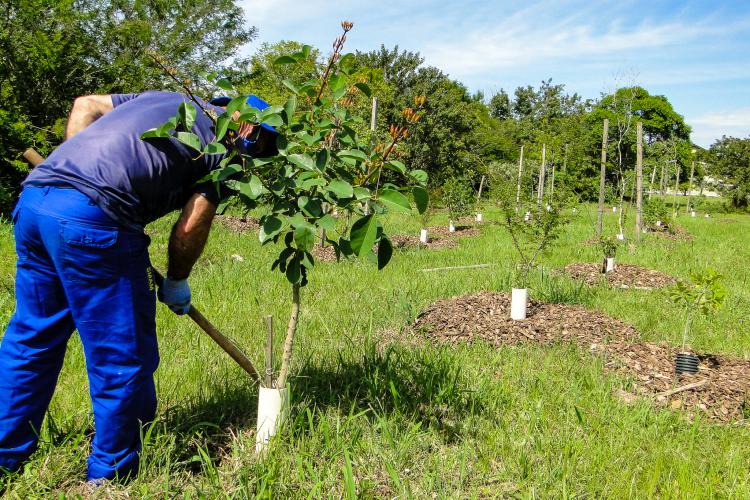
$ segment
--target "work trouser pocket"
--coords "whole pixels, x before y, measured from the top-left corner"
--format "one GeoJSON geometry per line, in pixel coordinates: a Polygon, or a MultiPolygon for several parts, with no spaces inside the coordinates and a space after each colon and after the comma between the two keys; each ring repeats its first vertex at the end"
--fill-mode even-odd
{"type": "Polygon", "coordinates": [[[60,226],[60,240],[65,276],[70,281],[85,283],[107,281],[114,279],[122,272],[124,255],[122,255],[118,244],[119,232],[118,228],[82,224],[63,221],[60,226]]]}

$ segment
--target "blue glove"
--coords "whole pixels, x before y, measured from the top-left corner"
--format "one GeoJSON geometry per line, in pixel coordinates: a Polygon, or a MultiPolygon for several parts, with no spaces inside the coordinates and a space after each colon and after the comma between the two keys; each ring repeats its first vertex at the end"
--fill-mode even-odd
{"type": "Polygon", "coordinates": [[[191,303],[191,294],[187,279],[177,280],[173,280],[169,278],[165,278],[162,285],[159,289],[157,295],[160,301],[164,303],[174,312],[179,315],[187,314],[190,309],[191,303]]]}

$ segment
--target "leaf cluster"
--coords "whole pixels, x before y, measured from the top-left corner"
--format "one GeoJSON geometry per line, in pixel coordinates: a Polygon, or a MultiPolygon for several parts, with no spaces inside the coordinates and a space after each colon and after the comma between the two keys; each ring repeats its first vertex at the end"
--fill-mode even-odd
{"type": "Polygon", "coordinates": [[[710,267],[704,271],[695,272],[690,275],[690,282],[680,280],[670,289],[669,294],[671,301],[676,304],[683,307],[691,313],[698,312],[706,316],[714,313],[723,306],[726,296],[726,289],[721,281],[725,278],[710,267]]]}
{"type": "MultiPolygon", "coordinates": [[[[410,168],[392,156],[399,142],[407,134],[408,126],[419,120],[424,98],[415,101],[415,106],[402,112],[403,123],[391,125],[391,136],[383,143],[375,143],[357,133],[355,125],[364,119],[350,110],[354,95],[360,93],[370,96],[370,88],[353,76],[356,69],[354,55],[338,53],[348,30],[344,26],[344,34],[337,39],[334,52],[321,77],[300,82],[289,79],[283,81],[288,94],[284,105],[271,106],[262,111],[248,105],[244,95],[233,98],[223,113],[214,117],[216,136],[213,142],[203,145],[191,130],[197,111],[189,102],[181,105],[175,117],[159,127],[145,133],[144,137],[169,137],[194,149],[197,154],[224,154],[220,166],[204,179],[222,185],[249,210],[261,205],[267,209],[260,221],[259,239],[264,244],[276,243],[282,246],[272,267],[283,273],[291,284],[306,285],[308,271],[314,267],[313,250],[319,237],[332,246],[338,257],[362,257],[372,261],[381,269],[387,265],[392,255],[392,246],[382,222],[386,212],[410,213],[414,206],[421,214],[427,209],[428,195],[425,188],[428,178],[424,171],[410,168]],[[243,123],[271,125],[278,131],[276,156],[257,158],[235,146],[233,139],[243,123]],[[397,181],[380,182],[384,171],[394,172],[397,181]],[[344,229],[332,214],[335,210],[346,222],[344,229]]],[[[300,51],[278,57],[273,63],[278,66],[309,66],[312,48],[304,45],[300,51]]],[[[227,93],[236,93],[229,82],[219,82],[227,93]]]]}

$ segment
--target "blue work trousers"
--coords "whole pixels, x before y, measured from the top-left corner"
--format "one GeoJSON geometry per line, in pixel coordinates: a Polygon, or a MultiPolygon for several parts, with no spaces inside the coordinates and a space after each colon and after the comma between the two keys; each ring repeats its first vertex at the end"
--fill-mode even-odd
{"type": "Polygon", "coordinates": [[[16,291],[16,308],[0,346],[0,467],[10,471],[17,470],[36,448],[41,424],[53,393],[62,364],[67,341],[76,328],[83,344],[96,430],[88,465],[88,480],[132,477],[137,473],[142,426],[153,419],[157,407],[153,376],[158,364],[158,351],[155,330],[155,294],[147,249],[150,240],[145,234],[121,228],[87,197],[75,189],[55,187],[26,187],[13,214],[17,258],[16,291]]]}

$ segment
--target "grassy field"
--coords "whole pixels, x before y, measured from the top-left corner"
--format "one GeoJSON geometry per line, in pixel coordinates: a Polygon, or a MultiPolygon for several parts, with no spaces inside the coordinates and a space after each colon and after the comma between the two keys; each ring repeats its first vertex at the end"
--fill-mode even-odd
{"type": "MultiPolygon", "coordinates": [[[[481,237],[462,240],[456,250],[398,252],[382,273],[366,262],[319,264],[302,294],[303,309],[291,381],[293,418],[264,461],[253,453],[257,391],[240,369],[185,317],[177,317],[160,305],[157,320],[162,361],[157,373],[158,419],[145,436],[140,477],[126,486],[108,486],[95,493],[107,496],[157,497],[181,495],[192,497],[478,497],[567,498],[571,497],[750,498],[750,428],[746,425],[719,425],[655,407],[644,401],[625,406],[612,393],[629,381],[602,373],[602,360],[567,345],[494,348],[479,344],[449,348],[420,343],[385,343],[383,338],[408,326],[425,306],[439,298],[485,290],[510,290],[513,257],[508,235],[497,225],[483,224],[481,237]],[[490,268],[422,273],[422,268],[488,263],[490,268]]],[[[710,219],[681,217],[680,222],[695,238],[691,241],[668,241],[651,237],[621,253],[617,261],[639,264],[681,277],[710,265],[727,277],[728,304],[715,318],[695,321],[692,346],[703,351],[750,357],[750,269],[750,216],[719,216],[710,219]]],[[[191,279],[194,303],[223,331],[236,339],[258,364],[262,362],[263,316],[272,313],[278,322],[286,322],[291,294],[288,285],[270,269],[274,250],[260,247],[255,235],[236,235],[217,225],[191,279]]],[[[84,493],[85,464],[92,423],[82,349],[74,336],[43,433],[40,449],[24,469],[5,484],[5,495],[22,498],[84,493]]],[[[681,316],[664,291],[630,291],[600,288],[582,289],[565,278],[542,278],[541,269],[532,277],[532,297],[580,303],[633,324],[647,340],[681,343],[681,316]]],[[[600,261],[599,248],[582,243],[592,236],[593,207],[581,210],[556,247],[542,257],[541,265],[548,270],[573,262],[600,261]]],[[[13,272],[12,227],[0,223],[0,328],[4,328],[13,310],[13,272]]],[[[153,225],[151,254],[156,268],[165,268],[166,241],[172,218],[153,225]]],[[[418,232],[418,219],[393,217],[390,233],[418,232]]],[[[607,214],[606,233],[616,233],[615,216],[607,214]]],[[[446,215],[437,213],[432,224],[446,223],[446,215]]],[[[486,209],[486,220],[498,220],[498,213],[486,209]]]]}

